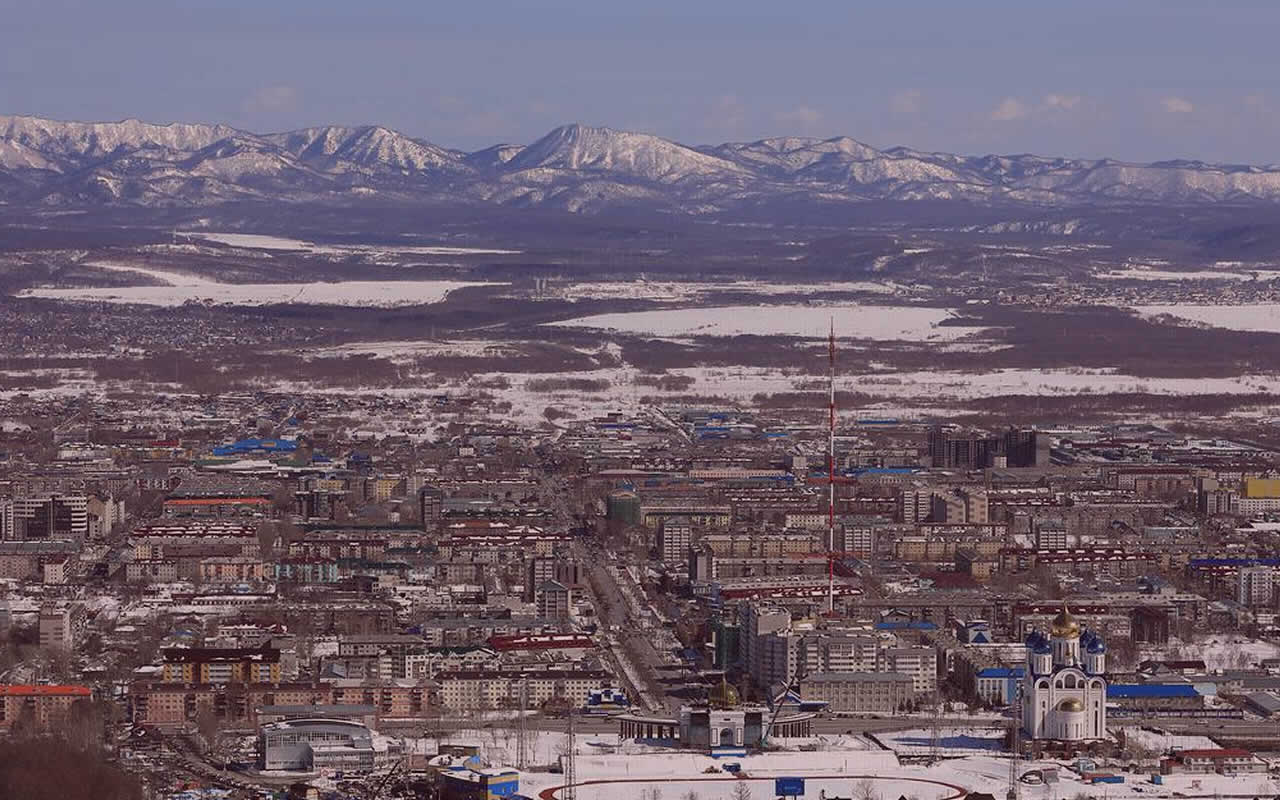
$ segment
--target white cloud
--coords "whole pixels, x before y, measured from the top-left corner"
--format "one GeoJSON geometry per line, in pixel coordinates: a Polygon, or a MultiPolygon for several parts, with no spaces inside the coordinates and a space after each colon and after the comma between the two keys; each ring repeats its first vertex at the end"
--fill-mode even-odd
{"type": "Polygon", "coordinates": [[[802,128],[810,128],[816,126],[822,119],[822,113],[817,110],[807,106],[800,106],[794,109],[778,112],[773,115],[779,123],[798,126],[802,128]]]}
{"type": "Polygon", "coordinates": [[[734,94],[726,94],[719,97],[710,108],[705,122],[706,126],[734,133],[741,129],[745,121],[747,109],[745,104],[734,94]]]}
{"type": "Polygon", "coordinates": [[[997,121],[1012,121],[1026,116],[1029,112],[1028,108],[1014,97],[1006,97],[990,114],[991,119],[997,121]]]}
{"type": "Polygon", "coordinates": [[[1180,97],[1172,96],[1161,99],[1161,104],[1164,110],[1169,113],[1190,113],[1194,111],[1194,107],[1192,103],[1187,100],[1180,97]]]}
{"type": "Polygon", "coordinates": [[[923,93],[915,88],[898,92],[891,97],[890,104],[891,113],[908,114],[920,113],[923,106],[923,93]]]}
{"type": "Polygon", "coordinates": [[[1063,110],[1072,110],[1076,108],[1081,101],[1080,95],[1068,95],[1052,93],[1045,96],[1044,101],[1045,108],[1063,110]]]}
{"type": "Polygon", "coordinates": [[[281,85],[261,88],[252,93],[243,103],[243,111],[252,113],[267,112],[275,113],[296,111],[299,107],[301,98],[300,92],[294,87],[281,85]]]}

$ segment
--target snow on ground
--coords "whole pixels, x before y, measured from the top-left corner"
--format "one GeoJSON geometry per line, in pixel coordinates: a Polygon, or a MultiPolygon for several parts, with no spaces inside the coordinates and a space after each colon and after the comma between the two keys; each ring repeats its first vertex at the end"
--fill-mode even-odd
{"type": "Polygon", "coordinates": [[[1187,271],[1173,271],[1154,269],[1128,268],[1099,273],[1095,276],[1102,279],[1122,279],[1156,281],[1181,281],[1202,280],[1247,281],[1255,280],[1268,281],[1280,276],[1280,272],[1272,270],[1221,271],[1211,270],[1187,271]]]}
{"type": "Polygon", "coordinates": [[[1167,315],[1192,322],[1239,331],[1280,333],[1280,304],[1272,303],[1229,305],[1199,305],[1185,304],[1163,305],[1142,305],[1133,307],[1142,315],[1148,317],[1167,315]]]}
{"type": "Polygon", "coordinates": [[[1150,729],[1136,726],[1123,728],[1127,742],[1134,742],[1156,753],[1163,754],[1171,750],[1215,749],[1220,746],[1207,736],[1193,735],[1179,735],[1160,732],[1150,729]]]}
{"type": "MultiPolygon", "coordinates": [[[[837,376],[837,389],[896,398],[926,398],[936,400],[963,400],[1000,395],[1059,395],[1065,393],[1100,393],[1141,392],[1159,394],[1248,393],[1280,390],[1280,375],[1253,375],[1230,378],[1141,378],[1108,370],[1072,368],[1063,370],[1005,369],[982,372],[936,371],[890,372],[861,375],[837,376]]],[[[697,381],[690,392],[748,398],[758,393],[777,393],[795,391],[797,386],[816,378],[774,369],[740,367],[674,368],[667,373],[694,377],[697,381]]]]}
{"type": "Polygon", "coordinates": [[[1237,635],[1222,634],[1195,639],[1185,643],[1171,637],[1168,644],[1162,647],[1145,646],[1140,649],[1142,659],[1202,659],[1210,670],[1234,669],[1256,667],[1262,659],[1280,657],[1280,644],[1237,635]]]}
{"type": "Polygon", "coordinates": [[[430,255],[494,255],[517,254],[522,251],[506,249],[453,246],[347,245],[321,245],[308,241],[276,236],[223,232],[186,231],[175,234],[243,248],[284,251],[303,251],[320,254],[345,255],[376,251],[430,255]]]}
{"type": "Polygon", "coordinates": [[[548,324],[559,326],[603,329],[665,337],[760,335],[765,336],[794,336],[818,339],[825,338],[833,321],[838,337],[880,340],[935,341],[950,341],[983,332],[986,328],[963,326],[939,326],[942,322],[955,316],[954,309],[904,306],[871,306],[840,304],[820,305],[732,306],[709,308],[689,308],[600,314],[548,324]]]}
{"type": "MultiPolygon", "coordinates": [[[[939,741],[939,748],[945,757],[1003,751],[1006,732],[1003,728],[973,728],[953,729],[949,728],[940,732],[939,741]]],[[[876,734],[879,741],[899,755],[928,755],[932,748],[931,733],[929,729],[914,729],[905,731],[876,734]]]]}
{"type": "Polygon", "coordinates": [[[501,285],[479,282],[440,280],[410,281],[360,281],[240,284],[222,283],[186,273],[139,268],[128,265],[103,263],[90,266],[119,271],[136,272],[162,282],[164,285],[115,287],[40,288],[24,290],[19,296],[62,300],[169,306],[193,302],[249,306],[286,303],[306,303],[324,305],[389,307],[440,302],[453,290],[470,286],[501,285]]]}
{"type": "Polygon", "coordinates": [[[316,357],[336,357],[356,355],[365,355],[395,359],[409,359],[428,356],[475,357],[508,357],[519,352],[521,342],[488,340],[434,340],[412,341],[379,341],[353,342],[307,352],[316,357]]]}

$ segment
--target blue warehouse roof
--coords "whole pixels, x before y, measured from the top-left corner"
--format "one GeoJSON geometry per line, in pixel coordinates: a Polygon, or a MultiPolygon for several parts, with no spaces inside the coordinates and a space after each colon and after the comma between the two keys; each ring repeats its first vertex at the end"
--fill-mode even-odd
{"type": "Polygon", "coordinates": [[[1109,699],[1173,698],[1187,698],[1200,696],[1195,688],[1188,684],[1120,684],[1107,687],[1107,695],[1109,699]]]}
{"type": "Polygon", "coordinates": [[[976,673],[976,677],[981,678],[1023,678],[1025,670],[1024,667],[993,667],[981,669],[976,673]]]}
{"type": "Polygon", "coordinates": [[[908,621],[904,622],[879,622],[874,625],[875,630],[936,630],[938,626],[934,623],[929,621],[908,621]]]}
{"type": "Polygon", "coordinates": [[[232,444],[213,448],[213,455],[224,456],[262,451],[273,452],[291,452],[296,450],[298,445],[295,440],[283,439],[270,439],[250,438],[237,441],[232,444]]]}

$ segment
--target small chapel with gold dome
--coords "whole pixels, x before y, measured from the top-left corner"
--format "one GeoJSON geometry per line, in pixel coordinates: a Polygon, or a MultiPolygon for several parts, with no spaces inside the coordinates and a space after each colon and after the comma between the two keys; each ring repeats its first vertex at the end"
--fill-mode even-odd
{"type": "Polygon", "coordinates": [[[1022,728],[1030,739],[1082,742],[1106,738],[1106,643],[1095,633],[1083,629],[1063,604],[1063,610],[1053,619],[1048,637],[1036,630],[1027,637],[1027,663],[1022,686],[1022,728]]]}

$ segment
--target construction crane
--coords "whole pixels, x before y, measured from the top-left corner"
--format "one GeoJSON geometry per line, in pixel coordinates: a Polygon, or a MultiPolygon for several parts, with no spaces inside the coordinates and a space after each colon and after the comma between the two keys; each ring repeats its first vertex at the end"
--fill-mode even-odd
{"type": "MultiPolygon", "coordinates": [[[[761,746],[768,744],[768,738],[783,706],[779,699],[775,699],[774,709],[769,721],[765,727],[761,737],[761,746]]],[[[782,694],[784,698],[794,690],[804,678],[803,669],[798,669],[796,673],[788,682],[784,687],[782,694]]]]}

